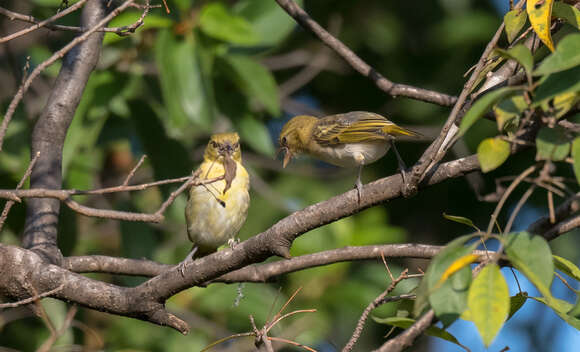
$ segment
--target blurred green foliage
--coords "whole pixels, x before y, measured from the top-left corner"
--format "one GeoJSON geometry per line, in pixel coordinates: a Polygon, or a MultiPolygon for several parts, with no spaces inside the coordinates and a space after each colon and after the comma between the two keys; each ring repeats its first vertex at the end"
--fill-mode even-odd
{"type": "MultiPolygon", "coordinates": [[[[286,171],[274,160],[276,135],[292,109],[284,105],[289,99],[329,113],[362,110],[378,112],[401,124],[439,126],[447,117],[448,109],[402,98],[394,99],[377,89],[371,81],[348,68],[332,53],[329,60],[332,64],[294,95],[281,97],[278,86],[298,73],[318,51],[321,43],[299,27],[272,1],[208,1],[168,0],[171,13],[152,8],[143,26],[127,38],[106,33],[100,64],[89,81],[63,147],[65,188],[89,189],[119,185],[143,153],[148,157],[131,182],[140,183],[188,175],[197,166],[210,133],[237,130],[242,137],[244,160],[252,176],[252,199],[248,219],[239,236],[243,240],[266,229],[291,212],[350,189],[355,171],[341,170],[310,160],[299,161],[286,171]],[[268,66],[269,59],[303,50],[310,58],[281,69],[268,66]]],[[[284,321],[273,333],[316,347],[323,344],[344,345],[365,306],[387,287],[390,280],[381,262],[353,262],[311,269],[277,278],[273,284],[245,284],[240,306],[232,307],[237,294],[235,285],[214,284],[206,288],[194,288],[174,296],[167,305],[191,324],[192,332],[187,336],[140,321],[81,309],[76,318],[81,324],[59,340],[60,345],[79,344],[109,350],[154,351],[196,350],[228,334],[251,331],[248,315],[254,315],[258,327],[271,317],[297,288],[303,288],[287,310],[315,308],[318,312],[300,314],[284,321]]],[[[389,79],[450,94],[461,91],[464,71],[474,64],[502,19],[486,2],[463,1],[411,2],[372,0],[361,2],[344,0],[299,2],[324,27],[333,16],[340,16],[343,22],[337,37],[389,79]]],[[[465,180],[459,179],[422,191],[415,198],[396,200],[307,233],[294,242],[293,256],[352,245],[410,242],[440,244],[466,232],[464,226],[442,219],[442,212],[466,216],[481,228],[486,222],[493,205],[478,202],[465,180]]],[[[65,255],[98,254],[151,259],[166,263],[178,263],[190,250],[183,213],[186,198],[182,194],[166,212],[166,221],[159,225],[121,222],[83,217],[64,208],[60,220],[60,245],[65,255]]],[[[4,189],[15,186],[29,161],[28,137],[35,117],[19,110],[9,129],[0,159],[0,182],[4,189]]],[[[177,185],[127,194],[78,198],[83,204],[101,208],[153,212],[177,185]]],[[[47,329],[39,320],[21,317],[1,326],[0,337],[3,346],[27,350],[37,348],[47,336],[47,329]]],[[[73,37],[71,33],[42,35],[43,40],[22,38],[26,46],[12,55],[21,64],[28,55],[35,66],[73,37]]],[[[16,244],[23,225],[23,205],[16,205],[11,212],[1,240],[16,244]]],[[[396,172],[396,159],[392,154],[363,170],[365,182],[396,172]]],[[[486,120],[466,133],[467,148],[473,152],[483,138],[495,135],[497,129],[486,120]]],[[[369,322],[360,344],[360,349],[378,347],[389,328],[369,322]]],[[[33,0],[30,14],[45,19],[55,13],[61,0],[33,0]]],[[[425,144],[402,144],[399,148],[408,164],[416,161],[425,144]]],[[[141,15],[135,8],[114,19],[109,26],[129,25],[141,15]]],[[[389,262],[395,276],[405,267],[427,267],[424,261],[389,262]]],[[[94,276],[121,285],[135,285],[146,279],[94,276]]],[[[399,302],[380,307],[374,314],[383,317],[396,313],[399,302]]],[[[62,302],[49,311],[55,324],[67,313],[62,302]]],[[[415,280],[405,280],[393,293],[405,293],[418,284],[415,280]]],[[[511,159],[511,169],[518,170],[529,161],[529,156],[511,159]]],[[[78,14],[71,14],[58,23],[78,26],[78,14]]],[[[45,81],[56,77],[58,64],[43,72],[45,81]]],[[[252,340],[247,338],[234,343],[252,347],[252,340]]]]}

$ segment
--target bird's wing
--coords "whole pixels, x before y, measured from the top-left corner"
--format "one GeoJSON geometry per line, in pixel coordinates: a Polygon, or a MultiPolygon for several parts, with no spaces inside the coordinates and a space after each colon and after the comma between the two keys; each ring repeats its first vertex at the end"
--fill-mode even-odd
{"type": "Polygon", "coordinates": [[[355,143],[384,140],[392,136],[402,135],[413,136],[417,136],[416,133],[398,126],[380,115],[366,112],[350,112],[348,113],[328,116],[319,120],[316,125],[313,132],[313,137],[315,141],[324,146],[351,143],[355,143]]]}

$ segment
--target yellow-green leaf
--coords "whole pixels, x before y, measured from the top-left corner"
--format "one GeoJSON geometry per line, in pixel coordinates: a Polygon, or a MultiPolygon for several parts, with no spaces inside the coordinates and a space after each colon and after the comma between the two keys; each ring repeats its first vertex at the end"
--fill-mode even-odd
{"type": "Polygon", "coordinates": [[[554,110],[554,114],[556,118],[560,118],[576,106],[576,105],[580,100],[580,94],[577,92],[567,92],[554,97],[552,104],[554,110]]]}
{"type": "Polygon", "coordinates": [[[216,2],[206,4],[202,9],[199,19],[200,29],[209,36],[221,40],[238,45],[247,46],[255,45],[260,41],[260,37],[254,30],[251,24],[245,18],[231,13],[223,4],[216,2]]]}
{"type": "Polygon", "coordinates": [[[485,94],[474,103],[464,116],[459,127],[458,137],[462,136],[465,132],[495,104],[501,99],[515,94],[522,89],[515,87],[503,87],[485,94]]]}
{"type": "Polygon", "coordinates": [[[524,274],[536,287],[544,297],[551,298],[550,288],[553,280],[554,272],[554,265],[551,250],[547,242],[543,237],[529,233],[524,231],[524,232],[511,233],[506,236],[505,252],[514,267],[524,274]]]}
{"type": "Polygon", "coordinates": [[[519,123],[519,116],[526,110],[528,106],[523,96],[524,95],[518,95],[508,99],[503,100],[492,108],[495,115],[499,131],[506,131],[513,132],[517,130],[519,123]]]}
{"type": "Polygon", "coordinates": [[[506,161],[510,154],[510,145],[508,142],[496,137],[497,138],[488,138],[483,140],[479,145],[477,150],[477,154],[478,158],[481,168],[484,173],[491,171],[495,169],[501,165],[506,161]]]}
{"type": "Polygon", "coordinates": [[[571,153],[573,158],[573,167],[576,178],[579,184],[580,184],[580,137],[576,137],[573,142],[572,145],[572,149],[571,153]]]}
{"type": "Polygon", "coordinates": [[[504,16],[505,30],[507,36],[510,43],[514,40],[525,24],[526,20],[525,12],[521,9],[516,9],[511,11],[510,11],[504,16]]]}
{"type": "MultiPolygon", "coordinates": [[[[414,319],[402,317],[392,317],[382,318],[372,317],[378,323],[391,325],[399,328],[406,329],[410,327],[415,321],[414,319]]],[[[463,347],[455,337],[451,334],[445,330],[435,326],[430,326],[425,332],[426,335],[440,338],[458,345],[463,347]]]]}
{"type": "Polygon", "coordinates": [[[580,10],[576,9],[574,6],[567,4],[563,2],[555,2],[553,6],[552,12],[552,16],[565,19],[568,23],[572,25],[578,29],[580,29],[580,10]]]}
{"type": "Polygon", "coordinates": [[[554,263],[557,269],[558,269],[569,276],[575,279],[576,280],[580,281],[580,268],[579,268],[572,262],[565,258],[555,255],[553,255],[554,263]]]}
{"type": "Polygon", "coordinates": [[[455,260],[443,273],[439,281],[435,287],[437,287],[440,285],[452,275],[460,270],[465,267],[476,261],[480,256],[473,254],[467,254],[455,260]]]}
{"type": "Polygon", "coordinates": [[[537,69],[534,71],[534,75],[544,75],[564,71],[580,65],[580,32],[567,35],[559,41],[555,52],[554,52],[544,59],[537,69]]]}
{"type": "Polygon", "coordinates": [[[479,230],[474,224],[471,219],[464,217],[460,216],[456,216],[443,213],[443,217],[448,220],[449,220],[466,225],[471,227],[479,231],[479,230]]]}
{"type": "Polygon", "coordinates": [[[524,68],[527,77],[529,82],[531,83],[531,77],[533,69],[534,62],[532,54],[529,48],[528,48],[522,44],[519,44],[508,50],[499,49],[495,49],[495,52],[503,57],[515,60],[524,68]]]}
{"type": "Polygon", "coordinates": [[[580,330],[580,320],[568,314],[569,312],[573,312],[574,306],[568,302],[564,300],[559,299],[552,297],[547,298],[545,297],[529,297],[548,306],[553,309],[556,314],[565,321],[572,326],[579,330],[580,330]]]}
{"type": "Polygon", "coordinates": [[[488,264],[479,274],[474,280],[468,294],[468,306],[471,312],[471,319],[475,324],[486,347],[489,346],[503,325],[508,316],[510,305],[509,290],[506,282],[497,264],[488,264]]]}
{"type": "Polygon", "coordinates": [[[536,145],[537,151],[536,156],[536,160],[547,160],[560,161],[565,159],[569,154],[571,145],[566,134],[566,130],[561,127],[557,126],[553,128],[544,127],[540,129],[536,138],[536,145]]]}
{"type": "Polygon", "coordinates": [[[550,31],[552,7],[554,0],[527,0],[526,5],[527,14],[533,29],[543,43],[552,51],[554,51],[554,45],[552,40],[550,31]]]}

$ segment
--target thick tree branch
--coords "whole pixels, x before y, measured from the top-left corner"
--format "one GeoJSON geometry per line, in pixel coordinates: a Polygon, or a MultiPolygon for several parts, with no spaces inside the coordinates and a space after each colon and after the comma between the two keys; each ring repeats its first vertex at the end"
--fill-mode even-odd
{"type": "Polygon", "coordinates": [[[36,252],[13,246],[0,245],[0,266],[2,270],[0,277],[0,293],[20,300],[59,288],[51,297],[70,302],[74,302],[86,307],[100,311],[131,317],[161,325],[167,325],[183,333],[187,333],[188,327],[186,323],[172,314],[166,311],[163,303],[135,288],[125,288],[87,278],[55,265],[47,264],[36,252]]]}
{"type": "MultiPolygon", "coordinates": [[[[304,255],[285,260],[270,263],[248,266],[221,276],[211,281],[211,283],[218,282],[228,283],[247,282],[266,282],[277,276],[297,271],[341,262],[374,259],[381,258],[381,254],[388,258],[422,258],[429,259],[434,257],[444,246],[411,244],[395,244],[360,246],[351,246],[304,255]]],[[[163,264],[148,260],[123,258],[104,256],[77,256],[64,258],[63,267],[74,272],[81,273],[93,272],[115,274],[143,276],[154,277],[173,267],[173,265],[163,264]]],[[[483,250],[475,253],[483,255],[483,250]]]]}
{"type": "Polygon", "coordinates": [[[542,235],[545,239],[550,240],[554,239],[560,235],[570,231],[575,228],[580,226],[578,222],[578,216],[576,215],[580,209],[580,193],[578,193],[569,198],[556,208],[555,215],[555,223],[551,223],[550,216],[543,217],[536,221],[528,227],[527,231],[531,233],[542,235]]]}
{"type": "Polygon", "coordinates": [[[276,0],[277,3],[301,26],[315,34],[318,38],[339,55],[352,67],[358,72],[372,80],[379,89],[394,97],[401,96],[437,104],[443,106],[451,106],[455,103],[456,98],[445,94],[403,84],[394,83],[383,76],[359,57],[345,45],[322,27],[315,21],[301,8],[292,0],[276,0]]]}
{"type": "MultiPolygon", "coordinates": [[[[295,238],[308,231],[351,215],[367,208],[402,196],[403,181],[401,175],[398,174],[369,183],[363,187],[361,199],[359,203],[356,190],[350,191],[296,212],[281,220],[269,229],[239,244],[233,249],[226,249],[194,261],[185,271],[185,279],[177,269],[168,271],[151,279],[138,287],[151,295],[158,295],[159,300],[164,300],[181,291],[190,287],[203,284],[220,276],[253,263],[261,262],[273,255],[289,258],[289,249],[295,238]]],[[[479,168],[478,158],[475,155],[442,164],[422,183],[422,187],[439,183],[450,178],[458,177],[479,168]]]]}
{"type": "MultiPolygon", "coordinates": [[[[42,152],[32,172],[30,184],[30,188],[39,188],[58,189],[62,187],[62,150],[67,131],[76,110],[89,77],[99,59],[103,33],[85,34],[88,38],[77,46],[72,47],[64,58],[62,66],[45,108],[35,125],[32,135],[31,155],[42,152]]],[[[29,199],[27,205],[23,246],[43,254],[48,261],[57,264],[61,262],[62,256],[57,246],[57,228],[60,205],[60,201],[55,199],[29,199]]],[[[81,22],[84,27],[93,29],[93,32],[105,24],[106,11],[104,2],[99,0],[89,0],[83,9],[81,22]]],[[[32,74],[26,81],[29,85],[34,76],[32,74]]],[[[25,84],[18,93],[24,94],[25,84]]],[[[12,105],[19,100],[13,100],[12,105]]],[[[8,118],[8,113],[5,119],[4,123],[8,118]]]]}

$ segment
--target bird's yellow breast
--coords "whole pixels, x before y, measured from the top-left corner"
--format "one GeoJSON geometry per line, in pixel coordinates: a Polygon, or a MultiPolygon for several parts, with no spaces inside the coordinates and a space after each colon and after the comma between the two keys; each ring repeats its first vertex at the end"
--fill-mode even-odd
{"type": "MultiPolygon", "coordinates": [[[[208,248],[216,248],[237,235],[246,218],[250,200],[249,193],[249,175],[240,162],[236,162],[236,174],[229,189],[224,193],[226,181],[222,180],[209,184],[192,187],[189,194],[190,198],[185,211],[189,238],[195,245],[208,248]]],[[[200,167],[201,171],[200,178],[205,179],[217,178],[225,174],[224,165],[220,162],[204,161],[200,167]]]]}

